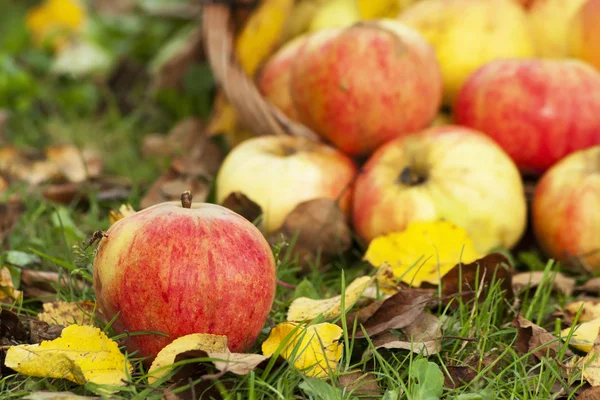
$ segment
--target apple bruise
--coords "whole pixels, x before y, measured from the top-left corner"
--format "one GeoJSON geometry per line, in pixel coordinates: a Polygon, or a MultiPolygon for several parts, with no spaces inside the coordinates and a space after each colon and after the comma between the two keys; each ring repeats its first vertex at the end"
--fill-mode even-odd
{"type": "Polygon", "coordinates": [[[165,333],[170,337],[150,334],[127,338],[128,351],[140,350],[137,356],[148,356],[150,362],[161,348],[180,336],[192,333],[208,333],[228,335],[228,346],[232,352],[246,351],[254,342],[264,325],[274,298],[275,288],[275,263],[270,248],[258,230],[238,215],[217,210],[194,216],[184,214],[195,211],[178,207],[164,206],[146,210],[119,221],[109,231],[109,237],[104,239],[99,247],[94,272],[94,285],[100,307],[109,318],[120,313],[113,326],[117,332],[158,331],[165,333]]]}

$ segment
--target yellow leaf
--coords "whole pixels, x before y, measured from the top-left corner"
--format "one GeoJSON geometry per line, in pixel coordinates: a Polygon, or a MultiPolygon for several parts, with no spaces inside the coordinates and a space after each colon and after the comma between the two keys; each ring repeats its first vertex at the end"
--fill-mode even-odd
{"type": "Polygon", "coordinates": [[[585,357],[581,357],[575,356],[567,363],[569,375],[572,375],[577,369],[581,370],[583,378],[592,386],[600,386],[600,336],[596,336],[593,345],[585,357]]]}
{"type": "Polygon", "coordinates": [[[10,346],[6,354],[5,365],[22,374],[36,377],[59,378],[65,379],[82,385],[88,382],[107,385],[123,385],[132,369],[131,365],[120,351],[117,343],[109,338],[98,327],[72,325],[63,329],[60,337],[51,341],[43,341],[39,344],[10,346]]]}
{"type": "Polygon", "coordinates": [[[3,267],[0,271],[0,302],[6,301],[11,303],[21,297],[22,293],[21,291],[15,289],[10,271],[7,267],[3,267]]]}
{"type": "Polygon", "coordinates": [[[158,353],[151,366],[148,372],[148,381],[151,385],[165,375],[169,373],[171,369],[167,367],[173,364],[177,355],[184,352],[192,350],[202,350],[208,353],[226,353],[229,351],[227,345],[227,337],[222,335],[202,334],[189,334],[178,338],[166,346],[158,353]]]}
{"type": "Polygon", "coordinates": [[[75,324],[82,325],[94,325],[94,312],[97,311],[95,302],[90,301],[76,302],[66,302],[59,301],[55,302],[44,303],[43,306],[44,311],[37,316],[39,320],[51,324],[62,325],[66,326],[75,324]]]}
{"type": "MultiPolygon", "coordinates": [[[[598,331],[600,327],[600,318],[596,318],[589,321],[584,322],[578,325],[573,331],[573,333],[568,344],[584,352],[589,352],[594,344],[595,339],[598,335],[598,331]]],[[[572,327],[568,327],[561,331],[561,337],[566,340],[572,327]]]]}
{"type": "Polygon", "coordinates": [[[111,210],[109,213],[109,218],[111,226],[119,220],[131,215],[135,214],[136,212],[130,204],[122,204],[119,209],[118,211],[111,210]]]}
{"type": "Polygon", "coordinates": [[[403,282],[418,287],[424,282],[439,284],[441,278],[460,262],[465,263],[470,263],[482,257],[475,249],[474,245],[466,230],[448,221],[423,221],[411,222],[404,231],[391,233],[387,235],[377,237],[371,241],[364,257],[373,267],[378,267],[384,263],[391,264],[395,278],[400,278],[403,282]]]}
{"type": "MultiPolygon", "coordinates": [[[[316,300],[305,297],[301,297],[294,300],[291,304],[288,311],[287,320],[292,322],[309,321],[315,318],[321,314],[328,319],[337,317],[341,315],[341,304],[342,296],[340,295],[327,299],[316,300]]],[[[351,308],[356,302],[367,287],[374,281],[374,277],[363,276],[356,279],[346,287],[344,299],[344,305],[346,309],[351,308]]]]}
{"type": "Polygon", "coordinates": [[[239,61],[246,74],[252,77],[263,62],[266,59],[276,50],[280,43],[285,24],[291,12],[294,5],[294,0],[264,0],[250,17],[242,29],[236,41],[236,53],[239,61]]]}
{"type": "Polygon", "coordinates": [[[42,46],[47,40],[56,51],[64,46],[69,35],[81,30],[87,17],[85,10],[79,1],[71,0],[47,0],[38,6],[31,9],[26,16],[26,26],[32,34],[36,42],[42,46]]]}
{"type": "Polygon", "coordinates": [[[586,322],[600,317],[600,301],[596,300],[590,300],[588,301],[577,301],[569,303],[565,308],[565,310],[574,316],[578,313],[580,308],[582,309],[578,322],[586,322]]]}
{"type": "Polygon", "coordinates": [[[343,346],[338,342],[343,332],[339,326],[329,323],[316,324],[306,327],[293,322],[283,322],[274,327],[265,341],[262,345],[262,351],[265,356],[269,357],[279,350],[282,357],[287,360],[292,362],[295,367],[307,375],[312,377],[325,378],[329,376],[329,370],[335,372],[342,354],[343,346]]]}

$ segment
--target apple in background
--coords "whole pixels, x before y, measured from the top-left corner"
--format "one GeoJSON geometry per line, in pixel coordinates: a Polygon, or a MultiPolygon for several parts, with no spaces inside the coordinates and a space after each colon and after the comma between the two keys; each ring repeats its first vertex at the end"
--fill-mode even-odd
{"type": "Polygon", "coordinates": [[[138,350],[136,357],[148,356],[150,363],[162,348],[180,336],[195,333],[219,334],[227,336],[229,349],[233,352],[243,352],[251,347],[264,326],[273,302],[276,288],[276,265],[270,246],[260,231],[245,218],[220,205],[182,202],[159,203],[115,222],[106,232],[107,236],[100,241],[94,263],[93,284],[100,310],[109,319],[119,314],[112,326],[116,333],[131,333],[148,330],[167,333],[169,337],[156,334],[131,335],[126,342],[129,352],[138,350]]]}
{"type": "Polygon", "coordinates": [[[474,70],[491,60],[509,57],[531,57],[534,53],[532,40],[527,22],[526,11],[513,0],[423,0],[414,4],[398,15],[398,20],[418,31],[434,47],[443,75],[444,104],[450,106],[463,83],[474,70]]]}
{"type": "Polygon", "coordinates": [[[529,24],[535,48],[536,56],[544,58],[564,58],[568,57],[568,34],[569,26],[573,17],[584,3],[587,0],[534,0],[528,11],[528,16],[529,24]]]}
{"type": "Polygon", "coordinates": [[[445,219],[465,229],[471,237],[478,252],[483,253],[496,247],[511,248],[518,242],[526,228],[527,208],[522,179],[514,163],[496,143],[484,134],[468,128],[453,125],[429,128],[402,138],[395,139],[379,148],[367,161],[355,184],[353,208],[353,224],[358,235],[367,243],[378,236],[404,230],[410,222],[445,219]]]}
{"type": "Polygon", "coordinates": [[[241,192],[262,208],[263,228],[267,234],[273,232],[281,227],[286,217],[299,204],[305,201],[316,199],[338,199],[341,210],[349,217],[351,206],[352,186],[357,170],[353,161],[340,151],[328,145],[304,138],[289,136],[276,136],[266,135],[249,139],[233,148],[223,162],[216,178],[216,203],[222,203],[231,193],[241,192]]]}
{"type": "Polygon", "coordinates": [[[368,155],[386,141],[425,127],[433,120],[440,106],[442,89],[440,69],[432,49],[418,33],[392,19],[362,21],[346,28],[326,34],[321,31],[306,40],[291,67],[290,91],[300,122],[307,126],[347,154],[353,156],[368,155]]]}
{"type": "Polygon", "coordinates": [[[569,55],[573,57],[578,58],[590,64],[600,71],[600,23],[600,0],[587,0],[584,4],[574,16],[571,21],[568,32],[568,45],[569,55]]]}
{"type": "Polygon", "coordinates": [[[600,145],[572,153],[554,165],[542,176],[535,190],[532,205],[532,222],[535,234],[540,245],[547,255],[557,260],[566,260],[572,257],[594,272],[600,271],[600,145]]]}
{"type": "Polygon", "coordinates": [[[538,175],[569,153],[600,143],[600,73],[586,63],[577,60],[521,59],[494,60],[478,69],[467,81],[461,89],[454,107],[455,123],[479,130],[493,138],[513,159],[523,173],[538,175]]]}
{"type": "Polygon", "coordinates": [[[289,84],[290,80],[290,67],[305,39],[305,35],[301,35],[284,44],[277,52],[270,57],[260,70],[257,80],[257,86],[262,95],[292,120],[298,119],[290,94],[289,84]]]}

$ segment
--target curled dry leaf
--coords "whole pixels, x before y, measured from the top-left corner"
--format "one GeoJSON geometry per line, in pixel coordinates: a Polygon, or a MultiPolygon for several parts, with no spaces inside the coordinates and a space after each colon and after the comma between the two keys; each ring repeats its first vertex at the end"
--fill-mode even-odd
{"type": "Polygon", "coordinates": [[[338,377],[338,381],[340,386],[345,388],[348,393],[361,399],[374,399],[381,398],[381,392],[382,392],[375,374],[368,372],[364,372],[359,370],[344,374],[340,374],[338,377]]]}
{"type": "Polygon", "coordinates": [[[597,318],[581,323],[576,324],[562,330],[561,333],[561,338],[568,341],[569,345],[579,350],[586,352],[590,351],[598,335],[600,327],[600,318],[597,318]],[[572,330],[573,333],[569,340],[568,336],[572,330]]]}
{"type": "Polygon", "coordinates": [[[596,387],[600,386],[600,335],[597,334],[594,339],[593,343],[587,355],[583,357],[573,357],[567,364],[571,373],[573,373],[572,369],[579,369],[583,377],[592,387],[596,387]]]}
{"type": "Polygon", "coordinates": [[[256,221],[262,214],[262,210],[260,206],[256,203],[250,199],[244,194],[240,192],[232,192],[225,198],[221,205],[237,213],[245,218],[251,222],[256,221]]]}
{"type": "Polygon", "coordinates": [[[56,287],[59,286],[65,288],[71,285],[79,290],[82,290],[90,285],[79,278],[71,277],[70,279],[64,274],[60,274],[56,272],[48,271],[38,271],[30,269],[23,269],[21,273],[21,285],[24,295],[29,298],[37,298],[45,300],[50,300],[56,298],[56,287]]]}
{"type": "Polygon", "coordinates": [[[385,263],[389,263],[392,267],[396,278],[409,285],[419,287],[425,282],[437,285],[441,278],[459,262],[472,262],[481,256],[475,249],[473,243],[466,230],[448,221],[440,220],[438,221],[418,221],[410,223],[404,231],[392,233],[375,238],[370,243],[363,258],[376,268],[385,263]]]}
{"type": "MultiPolygon", "coordinates": [[[[432,299],[432,295],[424,292],[413,290],[402,290],[386,299],[377,301],[368,306],[363,309],[348,315],[347,320],[348,326],[352,327],[356,317],[357,323],[362,325],[367,336],[371,337],[392,329],[401,329],[413,324],[416,319],[422,317],[426,305],[432,299]]],[[[365,337],[365,335],[359,324],[354,336],[360,338],[365,337]]]]}
{"type": "Polygon", "coordinates": [[[437,354],[441,348],[441,342],[442,332],[441,323],[438,317],[428,312],[423,312],[412,323],[402,328],[403,336],[399,336],[389,332],[373,338],[373,344],[376,349],[384,348],[391,349],[402,349],[411,351],[418,354],[422,354],[426,356],[437,354]]]}
{"type": "Polygon", "coordinates": [[[573,301],[566,305],[564,311],[571,319],[575,317],[581,308],[581,314],[579,315],[578,322],[586,322],[600,317],[600,299],[592,299],[594,300],[580,301],[573,301]]]}
{"type": "Polygon", "coordinates": [[[520,312],[513,321],[513,326],[517,328],[517,337],[514,345],[521,356],[530,352],[539,360],[543,358],[554,358],[559,351],[561,345],[557,337],[556,337],[545,329],[524,318],[520,312]]]}
{"type": "Polygon", "coordinates": [[[78,200],[84,202],[89,200],[88,193],[94,193],[96,198],[101,201],[106,201],[123,200],[128,198],[131,190],[131,182],[128,178],[122,177],[101,176],[81,183],[64,182],[45,184],[42,195],[45,199],[63,204],[68,204],[78,200]]]}
{"type": "Polygon", "coordinates": [[[0,309],[0,345],[5,346],[28,342],[30,336],[28,330],[22,322],[17,314],[6,309],[0,309]]]}
{"type": "Polygon", "coordinates": [[[530,272],[526,272],[515,274],[512,279],[512,285],[514,290],[518,291],[529,288],[534,288],[539,286],[545,281],[552,281],[553,289],[569,297],[573,293],[576,283],[575,279],[567,277],[563,274],[559,272],[551,272],[547,274],[543,271],[532,271],[530,272]]]}
{"type": "Polygon", "coordinates": [[[61,325],[66,326],[75,324],[80,325],[96,325],[96,318],[101,318],[101,312],[97,307],[96,303],[91,301],[73,302],[68,302],[56,301],[56,302],[43,303],[43,312],[38,314],[38,319],[51,325],[61,325]]]}
{"type": "Polygon", "coordinates": [[[343,347],[339,340],[344,332],[339,326],[329,323],[323,323],[307,326],[291,322],[284,322],[275,326],[271,331],[268,337],[262,344],[262,353],[268,357],[273,356],[276,352],[285,359],[293,363],[296,368],[308,376],[320,378],[328,378],[330,370],[335,372],[342,354],[343,347]]]}
{"type": "MultiPolygon", "coordinates": [[[[442,278],[442,295],[447,303],[455,296],[460,294],[464,301],[469,301],[477,296],[482,301],[486,298],[486,294],[491,286],[497,281],[501,281],[500,288],[504,293],[505,297],[509,300],[513,298],[514,294],[512,286],[512,267],[508,259],[502,253],[492,253],[467,264],[458,264],[442,278]]],[[[452,302],[451,307],[457,307],[456,302],[452,302]]]]}
{"type": "Polygon", "coordinates": [[[596,277],[586,281],[584,284],[576,288],[578,290],[584,291],[589,293],[600,294],[600,277],[596,277]]]}
{"type": "Polygon", "coordinates": [[[118,211],[111,210],[109,213],[109,220],[111,225],[112,225],[119,220],[131,215],[135,214],[136,212],[130,204],[123,204],[119,207],[118,211]]]}
{"type": "Polygon", "coordinates": [[[24,375],[49,378],[62,378],[82,385],[88,382],[110,385],[124,385],[123,380],[127,380],[127,370],[130,374],[133,368],[120,351],[117,343],[110,339],[98,327],[72,325],[63,329],[60,337],[51,341],[44,341],[40,344],[11,346],[6,353],[5,365],[10,368],[24,375]]]}
{"type": "Polygon", "coordinates": [[[16,301],[21,298],[22,292],[15,289],[14,285],[10,271],[7,267],[2,267],[0,270],[0,303],[5,303],[12,304],[16,301]]]}
{"type": "Polygon", "coordinates": [[[600,386],[593,386],[584,390],[577,396],[576,400],[600,400],[600,386]]]}
{"type": "Polygon", "coordinates": [[[176,339],[162,349],[157,355],[152,363],[148,372],[148,381],[151,385],[170,372],[171,368],[168,367],[173,364],[177,354],[192,350],[201,350],[208,353],[228,353],[227,341],[227,337],[222,335],[198,334],[189,334],[176,339]]]}

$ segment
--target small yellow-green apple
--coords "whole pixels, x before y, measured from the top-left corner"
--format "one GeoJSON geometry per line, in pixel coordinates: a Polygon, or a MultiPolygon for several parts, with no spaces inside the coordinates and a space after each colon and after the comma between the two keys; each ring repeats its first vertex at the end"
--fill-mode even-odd
{"type": "Polygon", "coordinates": [[[575,152],[564,158],[554,165],[541,177],[535,190],[532,205],[532,223],[536,237],[540,246],[548,256],[561,261],[567,260],[581,262],[587,267],[596,272],[600,271],[600,145],[575,152]]]}
{"type": "Polygon", "coordinates": [[[526,201],[522,179],[513,161],[494,141],[482,133],[471,129],[455,125],[429,128],[389,142],[382,146],[368,159],[357,179],[355,186],[353,206],[353,225],[359,236],[367,243],[379,236],[404,230],[410,222],[444,219],[461,227],[468,232],[478,252],[485,253],[496,247],[511,249],[523,235],[526,225],[526,201]]]}
{"type": "Polygon", "coordinates": [[[493,138],[512,158],[523,173],[538,175],[569,153],[600,143],[600,73],[584,62],[573,59],[531,59],[495,60],[483,66],[470,76],[458,95],[454,108],[455,123],[479,130],[493,138]]]}
{"type": "Polygon", "coordinates": [[[356,0],[329,0],[328,2],[321,6],[312,19],[309,25],[308,31],[312,32],[330,28],[343,28],[351,25],[356,22],[360,21],[361,17],[356,0]]]}
{"type": "Polygon", "coordinates": [[[568,47],[568,35],[569,27],[574,16],[586,0],[534,0],[528,11],[528,19],[535,50],[535,55],[544,58],[567,58],[569,54],[568,47]]]}
{"type": "Polygon", "coordinates": [[[509,57],[529,57],[534,55],[532,38],[530,34],[525,10],[512,0],[424,0],[416,3],[397,16],[400,21],[421,33],[434,48],[443,73],[444,95],[444,104],[451,106],[458,91],[464,82],[472,72],[484,64],[492,60],[509,57]]]}
{"type": "Polygon", "coordinates": [[[353,184],[357,169],[353,161],[343,153],[333,147],[316,141],[294,136],[276,136],[266,135],[249,139],[233,148],[223,162],[216,178],[216,201],[221,204],[231,193],[241,192],[262,208],[262,227],[265,233],[272,233],[281,227],[286,217],[302,202],[315,199],[338,199],[341,210],[349,217],[350,213],[353,184]]]}
{"type": "Polygon", "coordinates": [[[260,231],[245,218],[222,206],[208,203],[188,203],[184,201],[160,203],[118,220],[106,232],[106,236],[100,241],[93,267],[93,284],[99,308],[108,319],[117,316],[112,326],[116,333],[135,333],[141,331],[158,331],[168,335],[151,334],[131,335],[126,341],[129,352],[138,351],[135,356],[146,357],[149,363],[162,348],[180,336],[195,333],[227,335],[229,349],[234,352],[248,351],[265,325],[274,298],[276,286],[276,265],[270,246],[260,231]]]}
{"type": "Polygon", "coordinates": [[[360,22],[335,32],[308,37],[291,66],[290,93],[300,121],[340,149],[348,155],[368,155],[384,142],[427,126],[434,118],[441,103],[441,74],[433,50],[417,32],[392,19],[378,19],[360,22]]]}
{"type": "Polygon", "coordinates": [[[590,64],[600,71],[600,23],[600,0],[587,0],[571,20],[568,31],[568,44],[569,56],[578,58],[590,64]]]}

